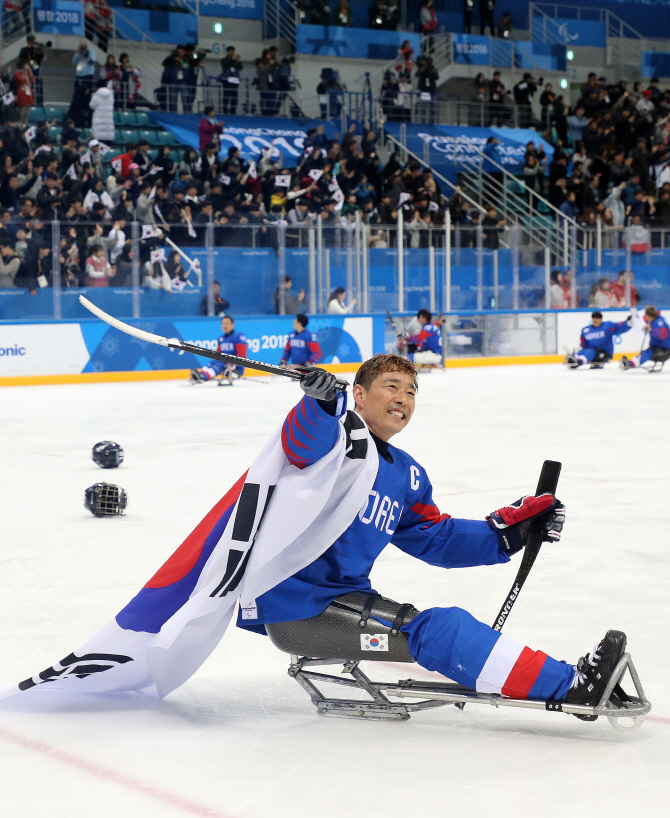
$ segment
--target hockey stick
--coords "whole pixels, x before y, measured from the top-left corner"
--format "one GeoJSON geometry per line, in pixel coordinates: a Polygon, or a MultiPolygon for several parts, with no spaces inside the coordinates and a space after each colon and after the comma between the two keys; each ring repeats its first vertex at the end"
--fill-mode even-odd
{"type": "MultiPolygon", "coordinates": [[[[174,338],[170,339],[147,332],[129,325],[109,315],[95,305],[81,294],[78,299],[84,307],[101,319],[118,330],[147,342],[153,343],[196,355],[208,358],[237,366],[246,367],[290,378],[294,380],[301,380],[306,374],[297,370],[264,363],[246,358],[201,348],[193,344],[186,343],[174,338]]],[[[350,384],[346,381],[337,379],[336,388],[345,392],[350,384]]]]}
{"type": "MultiPolygon", "coordinates": [[[[497,631],[501,630],[518,596],[540,550],[542,543],[540,532],[537,526],[531,524],[521,564],[512,587],[492,627],[497,631]]],[[[555,495],[562,463],[545,459],[541,472],[536,491],[536,496],[547,493],[555,495]]]]}

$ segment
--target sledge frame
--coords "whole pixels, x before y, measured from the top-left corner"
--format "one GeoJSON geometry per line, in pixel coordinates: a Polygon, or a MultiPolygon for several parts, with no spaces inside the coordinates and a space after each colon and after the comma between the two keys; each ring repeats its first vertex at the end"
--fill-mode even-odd
{"type": "Polygon", "coordinates": [[[598,704],[594,707],[554,701],[534,701],[508,698],[499,694],[478,693],[455,683],[427,682],[406,679],[395,682],[374,682],[360,669],[358,660],[343,663],[339,660],[303,657],[292,654],[288,673],[307,693],[321,715],[374,720],[408,720],[411,713],[449,705],[463,706],[467,703],[484,704],[495,707],[513,707],[566,713],[595,720],[599,716],[606,716],[612,725],[621,732],[629,733],[638,730],[652,706],[644,693],[639,677],[629,654],[625,652],[617,665],[598,704]],[[334,684],[363,691],[369,696],[369,700],[326,697],[317,686],[324,683],[334,684]],[[349,674],[351,678],[315,672],[307,668],[335,664],[343,664],[342,674],[349,674]],[[632,697],[624,693],[619,685],[628,670],[637,695],[632,697]],[[392,699],[421,699],[417,702],[399,702],[392,699]]]}

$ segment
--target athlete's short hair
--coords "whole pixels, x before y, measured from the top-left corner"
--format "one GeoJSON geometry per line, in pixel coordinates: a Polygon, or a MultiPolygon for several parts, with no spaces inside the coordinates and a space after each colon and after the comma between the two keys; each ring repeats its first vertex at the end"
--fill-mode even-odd
{"type": "Polygon", "coordinates": [[[379,354],[362,363],[356,374],[354,381],[354,385],[359,384],[368,390],[376,378],[385,373],[397,371],[410,375],[413,378],[414,386],[418,391],[417,374],[414,365],[406,358],[390,353],[388,354],[379,354]]]}
{"type": "Polygon", "coordinates": [[[417,316],[419,318],[423,317],[424,318],[430,323],[432,320],[432,313],[428,310],[424,308],[418,311],[417,316]]]}
{"type": "Polygon", "coordinates": [[[659,314],[658,310],[655,307],[650,305],[645,308],[645,315],[653,319],[657,318],[659,314]]]}
{"type": "Polygon", "coordinates": [[[230,320],[233,325],[234,325],[235,322],[233,317],[231,315],[225,314],[221,316],[221,319],[222,321],[226,319],[230,320]]]}
{"type": "Polygon", "coordinates": [[[304,314],[300,314],[300,313],[295,316],[295,317],[298,322],[305,328],[307,327],[309,323],[309,318],[304,314]]]}
{"type": "Polygon", "coordinates": [[[594,311],[591,316],[593,320],[594,319],[598,319],[598,318],[602,319],[604,317],[603,316],[602,312],[598,311],[594,311]]]}

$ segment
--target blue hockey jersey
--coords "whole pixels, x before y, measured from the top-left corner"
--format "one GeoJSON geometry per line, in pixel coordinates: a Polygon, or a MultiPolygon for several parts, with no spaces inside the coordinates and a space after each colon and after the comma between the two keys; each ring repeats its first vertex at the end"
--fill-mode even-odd
{"type": "Polygon", "coordinates": [[[605,321],[597,328],[591,324],[584,328],[581,333],[580,345],[582,349],[590,349],[603,350],[610,356],[614,355],[613,341],[614,335],[621,335],[632,328],[625,320],[618,323],[605,321]]]}
{"type": "MultiPolygon", "coordinates": [[[[454,519],[447,514],[441,514],[433,500],[431,483],[424,469],[404,451],[374,438],[378,449],[379,463],[378,473],[368,498],[361,498],[361,510],[349,527],[316,561],[256,599],[258,618],[254,620],[238,620],[238,626],[264,633],[263,623],[290,621],[319,615],[337,596],[356,590],[372,592],[369,574],[376,559],[389,543],[429,564],[445,568],[485,565],[507,562],[509,558],[499,547],[497,536],[485,521],[454,519]]],[[[339,415],[330,414],[321,403],[306,396],[289,414],[282,428],[282,443],[288,459],[300,469],[315,462],[334,446],[339,434],[339,419],[344,412],[344,407],[339,415]]]]}
{"type": "Polygon", "coordinates": [[[660,347],[670,349],[670,336],[668,324],[660,314],[656,319],[649,324],[650,334],[650,339],[649,343],[650,347],[660,347]]]}
{"type": "MultiPolygon", "coordinates": [[[[241,357],[247,357],[247,337],[242,333],[234,330],[230,333],[221,335],[218,339],[218,351],[224,353],[241,357]]],[[[210,361],[201,369],[206,379],[210,380],[217,376],[229,365],[224,362],[220,361],[210,361]]],[[[238,366],[234,368],[241,378],[244,373],[246,367],[238,366]]]]}
{"type": "Polygon", "coordinates": [[[315,364],[321,359],[322,355],[318,340],[317,334],[305,328],[302,332],[298,333],[294,331],[289,335],[281,361],[283,363],[291,362],[298,365],[315,364]]]}
{"type": "Polygon", "coordinates": [[[416,345],[418,350],[425,351],[430,351],[442,355],[442,333],[439,324],[429,323],[423,326],[420,333],[411,336],[407,339],[408,343],[416,345]]]}

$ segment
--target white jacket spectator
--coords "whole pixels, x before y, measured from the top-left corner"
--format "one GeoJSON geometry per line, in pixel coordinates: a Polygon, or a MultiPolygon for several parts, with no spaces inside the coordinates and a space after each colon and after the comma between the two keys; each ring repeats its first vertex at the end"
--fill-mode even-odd
{"type": "Polygon", "coordinates": [[[327,306],[327,313],[330,314],[341,315],[350,313],[353,309],[356,303],[355,299],[348,305],[345,304],[346,296],[346,289],[341,287],[335,289],[331,294],[327,306]]]}
{"type": "Polygon", "coordinates": [[[115,137],[114,112],[114,92],[112,88],[104,86],[97,89],[90,99],[89,107],[93,110],[92,125],[92,132],[96,139],[106,141],[114,141],[115,137]]]}

